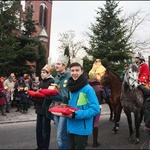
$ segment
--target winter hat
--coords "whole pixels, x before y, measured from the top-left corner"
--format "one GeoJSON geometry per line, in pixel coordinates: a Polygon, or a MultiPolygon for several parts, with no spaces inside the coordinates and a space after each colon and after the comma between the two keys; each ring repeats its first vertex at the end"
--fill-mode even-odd
{"type": "Polygon", "coordinates": [[[135,54],[134,53],[134,58],[144,59],[143,55],[139,52],[135,54]]]}
{"type": "Polygon", "coordinates": [[[61,63],[67,65],[69,60],[69,59],[70,58],[65,55],[60,54],[57,59],[56,63],[61,63]]]}
{"type": "Polygon", "coordinates": [[[53,69],[53,67],[49,64],[47,64],[41,69],[47,71],[49,74],[53,69]]]}

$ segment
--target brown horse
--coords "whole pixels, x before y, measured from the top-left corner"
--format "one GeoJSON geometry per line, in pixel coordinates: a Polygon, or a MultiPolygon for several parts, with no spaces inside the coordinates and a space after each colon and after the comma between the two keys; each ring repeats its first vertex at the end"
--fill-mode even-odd
{"type": "Polygon", "coordinates": [[[113,72],[108,69],[106,69],[106,71],[104,75],[102,76],[101,81],[101,85],[106,86],[108,86],[111,92],[110,101],[110,103],[114,113],[114,119],[115,123],[113,129],[112,128],[112,133],[117,133],[119,127],[119,123],[121,115],[122,107],[120,99],[121,93],[122,80],[120,78],[117,74],[113,72]]]}

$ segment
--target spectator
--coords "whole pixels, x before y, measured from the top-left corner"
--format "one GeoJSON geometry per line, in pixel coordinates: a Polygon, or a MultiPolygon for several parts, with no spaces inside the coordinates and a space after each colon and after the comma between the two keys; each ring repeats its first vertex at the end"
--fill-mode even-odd
{"type": "Polygon", "coordinates": [[[1,112],[3,116],[6,116],[6,113],[4,111],[4,92],[3,94],[4,87],[3,83],[5,79],[4,77],[0,77],[0,102],[1,112]]]}
{"type": "Polygon", "coordinates": [[[68,86],[67,86],[71,92],[70,99],[68,103],[71,107],[77,108],[80,109],[76,111],[71,114],[66,116],[68,118],[67,121],[67,127],[69,142],[69,149],[85,149],[86,147],[87,142],[88,138],[88,135],[92,134],[93,124],[93,117],[100,113],[100,109],[98,99],[93,88],[88,84],[88,79],[83,72],[83,68],[82,67],[79,63],[75,62],[70,65],[70,68],[71,78],[69,78],[68,82],[68,86]]]}
{"type": "Polygon", "coordinates": [[[12,73],[9,75],[13,78],[13,82],[16,82],[17,81],[16,77],[14,73],[12,73]]]}
{"type": "Polygon", "coordinates": [[[22,107],[21,100],[22,96],[25,92],[24,88],[25,89],[27,87],[25,81],[23,77],[20,77],[16,83],[15,82],[14,89],[14,94],[15,100],[17,104],[17,108],[16,112],[20,111],[21,113],[22,111],[22,107]]]}
{"type": "Polygon", "coordinates": [[[22,95],[21,99],[22,109],[22,113],[23,113],[27,114],[28,112],[29,105],[30,99],[29,95],[27,93],[28,88],[26,88],[28,87],[24,88],[25,93],[22,95]]]}
{"type": "Polygon", "coordinates": [[[10,112],[10,105],[11,107],[10,100],[10,92],[9,92],[7,87],[4,87],[3,94],[5,95],[3,96],[4,102],[5,112],[8,113],[10,112]]]}
{"type": "Polygon", "coordinates": [[[32,83],[31,76],[28,74],[24,74],[23,77],[25,81],[26,85],[30,91],[31,88],[32,90],[32,83]]]}
{"type": "Polygon", "coordinates": [[[14,83],[13,78],[14,77],[10,76],[4,81],[4,88],[8,90],[10,97],[10,104],[11,106],[14,99],[13,95],[14,97],[14,89],[15,81],[14,83]]]}
{"type": "Polygon", "coordinates": [[[32,88],[31,89],[35,91],[37,91],[39,89],[39,85],[40,81],[39,83],[39,77],[35,77],[34,81],[32,81],[32,88]]]}

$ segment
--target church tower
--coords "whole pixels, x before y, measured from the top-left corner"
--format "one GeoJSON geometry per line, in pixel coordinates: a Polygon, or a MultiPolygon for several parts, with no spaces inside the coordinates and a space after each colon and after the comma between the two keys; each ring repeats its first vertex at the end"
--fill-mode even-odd
{"type": "Polygon", "coordinates": [[[43,44],[46,49],[46,58],[48,59],[50,52],[49,54],[50,44],[51,27],[52,8],[52,0],[26,0],[25,3],[25,7],[28,7],[30,5],[33,9],[34,10],[33,17],[33,18],[31,19],[39,21],[38,22],[38,26],[37,24],[36,27],[37,32],[32,35],[38,37],[40,41],[42,41],[43,44]]]}

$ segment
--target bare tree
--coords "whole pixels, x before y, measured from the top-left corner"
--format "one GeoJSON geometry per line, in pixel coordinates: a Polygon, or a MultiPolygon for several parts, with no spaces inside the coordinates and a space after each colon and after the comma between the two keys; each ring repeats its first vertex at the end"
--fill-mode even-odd
{"type": "Polygon", "coordinates": [[[145,12],[143,12],[140,10],[137,11],[129,14],[129,16],[127,16],[127,18],[123,20],[123,24],[125,24],[128,28],[127,36],[126,41],[127,42],[132,43],[132,51],[134,52],[139,51],[146,52],[149,48],[150,50],[150,37],[146,37],[145,35],[144,39],[142,35],[139,36],[138,34],[139,34],[138,32],[141,27],[141,30],[143,26],[150,21],[149,16],[150,18],[150,14],[149,13],[145,14],[145,12]]]}
{"type": "Polygon", "coordinates": [[[75,33],[73,30],[69,30],[63,33],[61,33],[58,35],[59,37],[58,41],[60,42],[60,47],[59,45],[60,52],[65,53],[66,53],[65,51],[66,49],[68,50],[68,54],[71,61],[73,57],[74,59],[80,51],[83,51],[84,42],[82,41],[75,41],[76,34],[75,33]]]}

